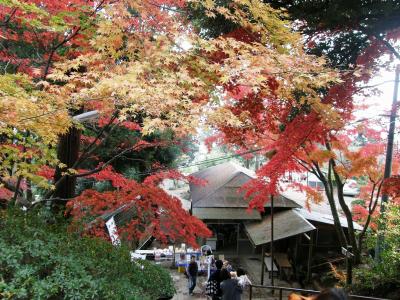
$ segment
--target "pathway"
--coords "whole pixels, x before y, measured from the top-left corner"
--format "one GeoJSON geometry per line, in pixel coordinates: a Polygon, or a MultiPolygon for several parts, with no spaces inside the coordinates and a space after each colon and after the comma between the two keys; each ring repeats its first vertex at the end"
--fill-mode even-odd
{"type": "MultiPolygon", "coordinates": [[[[194,295],[190,296],[188,293],[188,282],[186,277],[182,273],[178,273],[176,269],[169,269],[168,269],[174,282],[175,286],[177,292],[173,298],[173,300],[207,299],[205,292],[206,276],[199,276],[198,278],[196,287],[194,291],[194,295]]],[[[241,257],[230,260],[234,266],[238,265],[248,271],[248,275],[251,281],[255,284],[260,284],[260,274],[261,270],[260,261],[253,257],[241,257]]],[[[276,291],[276,295],[271,295],[268,290],[255,289],[253,292],[253,300],[278,300],[278,294],[276,291]]],[[[295,287],[300,287],[296,282],[291,283],[281,280],[275,277],[274,283],[278,286],[295,287]]],[[[245,290],[242,296],[243,300],[249,299],[249,291],[245,290]]],[[[270,280],[268,277],[268,273],[265,273],[265,285],[270,285],[270,280]]],[[[288,293],[284,293],[283,299],[287,299],[288,293]]]]}

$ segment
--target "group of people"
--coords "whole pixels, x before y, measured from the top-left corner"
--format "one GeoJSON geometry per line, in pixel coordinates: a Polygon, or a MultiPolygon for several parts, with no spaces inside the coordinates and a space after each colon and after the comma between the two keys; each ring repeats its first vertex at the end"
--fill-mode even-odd
{"type": "MultiPolygon", "coordinates": [[[[235,272],[226,260],[225,263],[221,260],[217,260],[215,263],[216,270],[210,275],[206,284],[206,295],[213,300],[240,300],[244,288],[251,283],[243,269],[239,268],[235,272]]],[[[196,287],[198,268],[195,256],[192,256],[187,269],[187,273],[189,284],[189,295],[193,295],[194,288],[196,287]]]]}
{"type": "MultiPolygon", "coordinates": [[[[206,284],[206,295],[213,300],[241,300],[241,296],[245,287],[252,284],[242,268],[238,268],[235,273],[227,261],[217,260],[215,263],[216,270],[210,275],[206,284]]],[[[341,289],[329,289],[321,292],[320,294],[308,297],[293,293],[289,295],[288,300],[347,300],[348,298],[346,293],[341,289]]],[[[189,282],[189,295],[193,295],[193,291],[196,286],[198,271],[198,267],[195,256],[192,256],[186,272],[189,282]]]]}

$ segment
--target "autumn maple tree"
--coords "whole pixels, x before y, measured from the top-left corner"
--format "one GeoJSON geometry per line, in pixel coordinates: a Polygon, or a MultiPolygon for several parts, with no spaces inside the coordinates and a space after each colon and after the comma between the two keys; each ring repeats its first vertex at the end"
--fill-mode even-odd
{"type": "MultiPolygon", "coordinates": [[[[105,1],[95,2],[77,1],[64,3],[25,1],[3,1],[2,6],[2,62],[5,72],[1,77],[1,110],[6,113],[1,116],[2,194],[6,200],[22,204],[26,207],[46,203],[53,207],[63,207],[62,203],[68,203],[68,211],[76,222],[85,221],[87,231],[95,228],[87,213],[94,219],[123,206],[134,207],[137,216],[127,225],[136,241],[149,230],[163,241],[178,236],[194,244],[196,236],[207,236],[209,232],[205,225],[186,213],[175,199],[162,192],[149,178],[140,183],[121,175],[111,166],[126,154],[156,147],[165,147],[169,144],[164,140],[146,141],[145,136],[170,129],[176,139],[195,132],[201,116],[205,114],[210,122],[236,127],[250,126],[248,113],[238,114],[222,107],[210,111],[209,106],[221,93],[228,92],[236,101],[247,100],[253,94],[266,95],[271,92],[284,99],[283,106],[290,105],[294,101],[288,97],[294,90],[303,89],[310,97],[309,104],[322,115],[331,114],[331,108],[320,101],[316,90],[336,80],[335,72],[325,68],[323,59],[307,55],[303,50],[299,35],[290,30],[290,23],[281,19],[280,12],[259,1],[233,1],[228,8],[209,1],[105,1]],[[210,17],[220,16],[238,25],[236,30],[230,34],[212,39],[202,37],[188,20],[188,12],[194,8],[202,10],[210,17]],[[117,144],[111,155],[104,159],[96,152],[113,137],[114,130],[122,127],[138,133],[137,138],[117,144]],[[77,195],[74,190],[77,178],[110,182],[112,187],[102,192],[90,188],[77,195]],[[80,124],[72,117],[86,111],[97,111],[98,120],[80,124]],[[81,131],[91,127],[93,134],[81,137],[81,131]],[[34,198],[32,194],[39,189],[43,191],[42,196],[34,198]],[[83,147],[79,147],[79,139],[84,139],[83,147]]],[[[154,163],[151,172],[160,177],[179,176],[172,171],[163,173],[163,166],[154,163]]]]}
{"type": "MultiPolygon", "coordinates": [[[[250,207],[262,210],[270,194],[279,193],[280,181],[287,171],[304,172],[309,171],[317,175],[325,186],[325,196],[330,203],[338,238],[342,246],[352,245],[359,262],[363,236],[377,207],[377,193],[382,183],[381,172],[382,168],[377,159],[377,152],[369,152],[367,147],[355,150],[351,148],[355,134],[348,130],[348,125],[357,121],[353,113],[358,110],[353,96],[360,95],[367,97],[373,93],[366,84],[382,65],[380,58],[386,53],[394,58],[399,57],[398,51],[394,45],[399,36],[397,9],[389,4],[375,7],[367,7],[369,14],[362,10],[352,10],[343,2],[338,14],[325,15],[323,10],[338,9],[337,3],[323,4],[319,1],[298,2],[286,1],[271,1],[273,8],[287,8],[289,14],[281,14],[282,19],[298,21],[292,28],[306,33],[306,44],[296,43],[296,39],[286,40],[290,60],[284,58],[285,49],[273,35],[269,36],[269,49],[275,49],[281,56],[275,59],[281,67],[287,62],[284,73],[273,69],[262,88],[257,89],[243,81],[230,79],[224,86],[220,110],[235,117],[238,123],[230,123],[222,118],[210,119],[219,132],[213,139],[240,152],[255,151],[267,157],[269,161],[258,170],[258,178],[247,186],[247,195],[251,198],[250,207]],[[374,195],[366,203],[367,214],[364,229],[357,239],[352,223],[354,218],[350,206],[344,201],[343,188],[345,181],[354,177],[367,177],[370,182],[369,196],[374,195]],[[324,68],[319,68],[307,59],[312,56],[305,54],[325,55],[326,63],[334,68],[337,72],[324,68]],[[346,236],[339,221],[340,214],[339,210],[343,211],[349,225],[346,236]],[[350,15],[357,15],[354,22],[343,22],[350,15]],[[389,17],[392,22],[386,22],[389,17]]],[[[264,38],[261,34],[251,32],[244,24],[233,21],[225,22],[221,11],[235,6],[229,1],[223,1],[222,7],[213,15],[202,15],[195,9],[193,15],[206,29],[202,32],[210,37],[228,37],[252,46],[264,38]]],[[[318,191],[302,186],[313,199],[323,200],[318,191]]],[[[272,65],[263,61],[259,66],[261,74],[268,74],[272,65]]],[[[293,37],[293,32],[285,32],[285,38],[293,37]]],[[[372,139],[371,143],[384,144],[372,139]]],[[[270,53],[267,58],[273,57],[270,53]]]]}
{"type": "MultiPolygon", "coordinates": [[[[77,1],[60,4],[52,2],[37,3],[33,1],[6,1],[2,6],[3,32],[3,61],[6,73],[2,78],[1,93],[2,129],[2,198],[30,207],[43,203],[80,203],[81,199],[89,201],[96,199],[99,203],[90,211],[95,218],[106,212],[111,212],[125,204],[134,205],[138,215],[135,219],[142,232],[152,233],[163,241],[177,234],[194,245],[198,236],[207,236],[209,232],[205,225],[183,210],[179,202],[148,181],[143,185],[133,180],[122,186],[114,181],[118,177],[123,181],[124,177],[109,167],[112,163],[126,154],[148,148],[160,148],[170,146],[161,140],[147,142],[142,138],[156,131],[172,130],[175,137],[183,136],[194,130],[193,121],[199,106],[191,105],[190,97],[195,96],[200,88],[190,87],[200,81],[202,95],[206,92],[200,80],[190,77],[186,69],[191,63],[185,54],[175,51],[175,37],[179,35],[180,16],[170,16],[167,10],[160,9],[164,3],[138,3],[134,1],[96,2],[77,1]],[[110,158],[104,161],[99,160],[96,151],[112,137],[113,130],[119,127],[141,133],[128,142],[119,144],[110,158]],[[111,182],[112,186],[108,192],[100,193],[85,191],[76,199],[72,188],[65,194],[61,190],[71,184],[74,188],[76,178],[82,177],[111,182]],[[97,110],[100,117],[94,124],[78,124],[71,116],[88,110],[97,110]],[[87,138],[84,148],[79,151],[80,132],[84,126],[94,127],[95,135],[87,138]],[[33,190],[44,189],[44,197],[37,199],[29,196],[33,190]],[[164,222],[162,227],[156,223],[171,218],[175,220],[164,222]],[[188,61],[180,72],[180,61],[188,61]],[[72,198],[61,198],[60,195],[70,195],[72,198]],[[141,200],[132,204],[137,195],[141,200]],[[109,199],[105,205],[100,199],[109,199]],[[136,188],[135,196],[129,194],[136,188]],[[81,167],[92,166],[90,170],[81,167]],[[93,177],[95,173],[103,177],[93,177]]],[[[75,211],[74,204],[70,204],[72,216],[78,220],[83,217],[75,211]]],[[[131,236],[140,239],[140,232],[131,228],[131,236]]],[[[185,3],[166,3],[180,7],[185,3]]],[[[160,165],[151,172],[164,168],[160,165]]]]}
{"type": "MultiPolygon", "coordinates": [[[[306,51],[302,35],[294,30],[296,25],[288,20],[288,14],[261,1],[238,0],[230,1],[121,1],[70,1],[65,3],[12,0],[1,2],[1,63],[5,71],[0,77],[1,142],[0,146],[2,197],[29,207],[46,203],[63,211],[65,202],[75,224],[84,221],[87,230],[102,228],[100,217],[121,207],[134,208],[136,217],[126,227],[136,241],[150,231],[162,241],[179,236],[194,244],[196,236],[206,236],[210,233],[204,224],[184,211],[177,201],[165,193],[149,178],[141,183],[116,171],[115,163],[130,153],[169,146],[195,132],[201,120],[205,120],[220,131],[220,140],[241,149],[260,148],[272,159],[258,171],[261,178],[267,177],[268,181],[254,181],[248,192],[254,197],[250,207],[261,208],[268,194],[276,192],[279,179],[286,171],[303,169],[298,159],[306,160],[309,151],[318,153],[318,145],[323,145],[331,153],[337,138],[333,133],[341,131],[353,113],[352,95],[357,91],[359,82],[368,80],[375,69],[374,51],[366,50],[358,63],[348,70],[329,69],[325,57],[313,55],[306,51]],[[91,181],[111,183],[107,191],[98,191],[92,186],[77,194],[75,180],[83,178],[91,181]],[[225,25],[219,34],[211,34],[195,15],[199,13],[210,20],[222,21],[225,25]],[[121,128],[134,132],[135,136],[112,145],[113,134],[121,128]],[[72,117],[87,111],[97,111],[98,120],[81,123],[72,117]],[[162,136],[164,131],[173,131],[173,139],[145,140],[151,134],[162,136]],[[111,144],[114,148],[103,156],[101,149],[111,144]],[[43,195],[35,199],[31,196],[39,188],[43,195]]],[[[155,161],[150,163],[150,178],[184,178],[155,161]]]]}

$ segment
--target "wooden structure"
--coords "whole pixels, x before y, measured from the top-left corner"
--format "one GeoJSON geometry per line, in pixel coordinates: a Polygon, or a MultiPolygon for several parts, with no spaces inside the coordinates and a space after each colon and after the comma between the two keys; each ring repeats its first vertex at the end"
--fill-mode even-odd
{"type": "MultiPolygon", "coordinates": [[[[263,214],[256,210],[248,211],[248,201],[244,196],[243,185],[249,181],[255,178],[255,174],[249,170],[231,162],[221,164],[202,170],[191,175],[207,182],[205,186],[190,184],[191,202],[191,214],[204,221],[213,232],[213,237],[202,242],[210,245],[218,252],[231,255],[248,254],[254,253],[253,245],[246,233],[245,224],[252,222],[260,223],[263,218],[263,214]]],[[[286,209],[297,208],[301,208],[298,204],[284,197],[276,197],[275,202],[275,206],[286,209]]],[[[267,203],[265,207],[268,210],[270,203],[267,203]]]]}
{"type": "MultiPolygon", "coordinates": [[[[304,277],[309,278],[311,274],[312,262],[319,255],[325,256],[332,251],[340,252],[340,247],[335,234],[332,217],[328,203],[316,204],[307,202],[306,196],[301,193],[292,191],[284,192],[265,204],[265,212],[248,211],[248,201],[244,196],[243,185],[256,176],[252,171],[230,162],[228,162],[202,170],[190,175],[206,181],[206,186],[190,184],[191,202],[191,213],[205,222],[215,235],[211,238],[202,242],[210,245],[218,252],[228,255],[261,254],[261,261],[266,262],[267,270],[273,275],[278,268],[280,275],[291,275],[294,266],[296,274],[305,274],[304,277]],[[271,218],[271,203],[273,203],[274,218],[271,218]],[[311,206],[310,211],[305,208],[311,206]]],[[[340,218],[342,227],[347,227],[347,222],[345,218],[340,218]]],[[[355,229],[361,229],[360,225],[353,223],[355,229]]],[[[263,264],[262,279],[264,275],[264,262],[263,264]]]]}

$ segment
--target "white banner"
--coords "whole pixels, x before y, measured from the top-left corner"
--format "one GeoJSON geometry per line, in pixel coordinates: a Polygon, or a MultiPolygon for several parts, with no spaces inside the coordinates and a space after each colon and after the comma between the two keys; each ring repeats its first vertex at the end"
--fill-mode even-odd
{"type": "Polygon", "coordinates": [[[117,228],[116,224],[114,220],[114,217],[111,217],[106,223],[107,228],[109,232],[110,237],[113,245],[118,246],[122,243],[121,242],[118,235],[117,228]]]}

